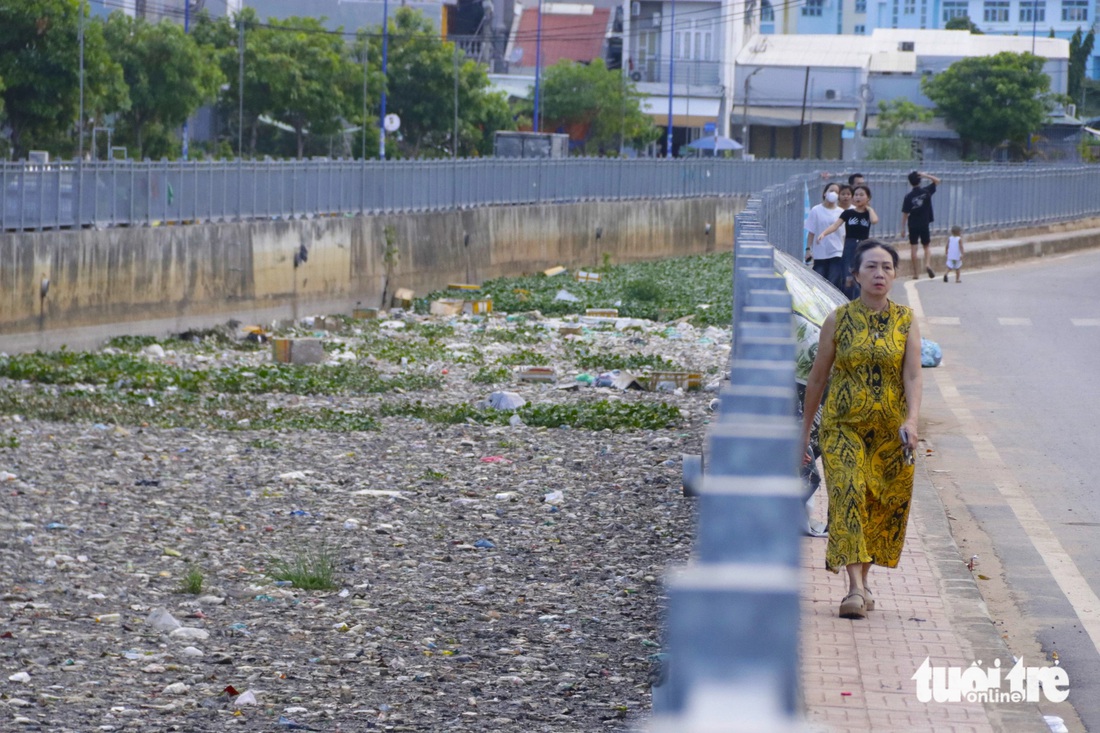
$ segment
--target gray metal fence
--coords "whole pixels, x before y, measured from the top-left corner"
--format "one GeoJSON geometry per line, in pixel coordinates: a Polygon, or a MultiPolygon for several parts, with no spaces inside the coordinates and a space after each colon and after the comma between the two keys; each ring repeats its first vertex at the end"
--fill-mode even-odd
{"type": "Polygon", "coordinates": [[[648,727],[649,733],[715,731],[802,731],[799,668],[799,604],[800,530],[805,521],[803,486],[798,476],[800,428],[796,415],[795,356],[790,295],[784,278],[775,272],[774,254],[761,218],[765,203],[755,196],[736,220],[733,345],[729,384],[721,392],[717,419],[707,431],[705,472],[685,455],[685,489],[698,497],[696,547],[692,563],[669,573],[666,648],[662,679],[653,689],[654,716],[648,727]]]}
{"type": "Polygon", "coordinates": [[[0,230],[34,230],[79,227],[143,226],[176,222],[213,222],[445,210],[478,206],[747,195],[809,170],[809,161],[770,161],[766,163],[720,159],[623,159],[577,158],[550,160],[477,159],[416,161],[269,161],[32,163],[0,163],[0,230]]]}
{"type": "MultiPolygon", "coordinates": [[[[970,233],[1003,229],[1011,229],[1100,216],[1100,165],[976,165],[954,164],[928,169],[943,180],[933,200],[935,221],[932,227],[933,234],[945,235],[954,224],[970,233]]],[[[762,191],[760,217],[771,244],[800,260],[805,242],[804,222],[806,207],[820,202],[823,188],[836,177],[825,179],[820,173],[798,175],[762,191]]],[[[893,165],[859,163],[860,172],[864,172],[873,197],[871,203],[881,221],[871,229],[872,236],[892,237],[901,233],[901,207],[904,196],[911,189],[905,178],[908,171],[893,165]]]]}

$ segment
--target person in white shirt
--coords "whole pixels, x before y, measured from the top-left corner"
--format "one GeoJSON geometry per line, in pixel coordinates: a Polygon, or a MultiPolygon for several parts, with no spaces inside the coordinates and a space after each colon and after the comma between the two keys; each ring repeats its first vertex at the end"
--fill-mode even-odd
{"type": "Polygon", "coordinates": [[[961,282],[961,277],[962,261],[964,253],[964,247],[961,227],[956,225],[951,228],[951,233],[945,251],[945,255],[947,271],[944,275],[944,282],[948,282],[948,275],[951,271],[955,271],[955,282],[961,282]]]}
{"type": "Polygon", "coordinates": [[[843,270],[844,229],[839,229],[817,242],[817,237],[833,225],[839,217],[842,209],[838,204],[840,185],[832,182],[822,191],[822,202],[812,208],[807,216],[804,226],[807,233],[805,246],[807,262],[812,260],[814,270],[839,289],[843,289],[846,274],[843,270]]]}

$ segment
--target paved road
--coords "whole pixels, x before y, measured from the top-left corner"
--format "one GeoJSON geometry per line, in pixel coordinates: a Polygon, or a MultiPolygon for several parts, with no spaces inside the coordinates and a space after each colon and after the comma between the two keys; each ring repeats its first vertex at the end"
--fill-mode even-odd
{"type": "Polygon", "coordinates": [[[1048,659],[1025,659],[1030,664],[1047,664],[1055,651],[1071,680],[1070,700],[1088,730],[1100,731],[1100,535],[1100,491],[1096,491],[1100,463],[1100,253],[1096,251],[986,271],[965,273],[961,284],[939,280],[907,284],[908,300],[923,312],[925,334],[942,344],[946,362],[925,385],[944,397],[943,424],[928,426],[945,487],[951,485],[985,538],[956,537],[961,546],[986,544],[993,552],[979,560],[979,569],[1003,579],[1006,598],[1000,610],[1013,606],[1022,614],[1022,625],[1040,644],[1048,659]]]}

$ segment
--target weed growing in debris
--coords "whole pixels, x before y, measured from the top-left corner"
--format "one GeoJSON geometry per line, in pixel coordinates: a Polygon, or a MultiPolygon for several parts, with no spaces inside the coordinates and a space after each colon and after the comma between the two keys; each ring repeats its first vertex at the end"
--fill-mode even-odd
{"type": "MultiPolygon", "coordinates": [[[[527,404],[514,411],[527,425],[535,427],[557,428],[564,427],[596,431],[605,429],[616,430],[657,430],[680,424],[683,418],[678,408],[663,402],[658,403],[601,400],[571,404],[527,404]]],[[[384,405],[379,412],[384,416],[412,417],[435,423],[454,424],[469,422],[480,424],[507,424],[513,412],[496,410],[479,410],[467,404],[438,405],[430,406],[417,401],[384,405]]]]}
{"type": "Polygon", "coordinates": [[[182,593],[194,595],[199,595],[202,591],[204,583],[204,574],[200,567],[192,565],[187,570],[181,579],[178,591],[182,593]]]}
{"type": "Polygon", "coordinates": [[[483,338],[503,343],[508,343],[530,345],[540,343],[544,340],[543,336],[536,332],[531,332],[526,330],[502,328],[494,328],[481,331],[477,334],[483,338]]]}
{"type": "MultiPolygon", "coordinates": [[[[619,300],[619,315],[626,317],[656,318],[659,314],[667,320],[693,315],[693,324],[699,328],[710,325],[727,326],[732,318],[732,287],[733,259],[729,252],[619,265],[604,265],[602,283],[579,283],[563,275],[548,277],[541,274],[519,278],[499,278],[482,283],[481,292],[493,298],[495,310],[513,313],[536,310],[548,315],[583,314],[587,308],[610,308],[619,300]],[[575,302],[555,300],[555,296],[563,288],[579,299],[575,302]],[[710,305],[705,309],[699,309],[698,305],[710,305]]],[[[439,291],[418,302],[418,307],[426,311],[430,300],[446,296],[445,291],[439,291]]]]}
{"type": "Polygon", "coordinates": [[[315,545],[304,545],[294,549],[289,555],[272,558],[269,563],[268,574],[273,580],[287,582],[297,588],[307,590],[327,590],[337,587],[337,555],[327,544],[322,543],[315,545]]]}
{"type": "Polygon", "coordinates": [[[0,438],[0,448],[13,449],[17,449],[21,444],[21,443],[17,436],[13,434],[8,434],[0,438]]]}
{"type": "Polygon", "coordinates": [[[495,384],[509,380],[511,373],[507,367],[501,366],[495,367],[483,366],[471,377],[471,381],[477,384],[490,385],[495,384]]]}
{"type": "Polygon", "coordinates": [[[503,355],[497,360],[500,365],[526,365],[537,366],[548,365],[550,361],[549,357],[542,353],[531,349],[521,349],[512,353],[503,355]]]}
{"type": "Polygon", "coordinates": [[[449,479],[448,475],[444,472],[431,469],[426,469],[421,476],[421,479],[427,481],[443,481],[449,479]]]}
{"type": "Polygon", "coordinates": [[[633,372],[648,370],[671,371],[683,371],[683,367],[660,355],[637,353],[626,354],[608,353],[593,353],[587,346],[579,345],[572,349],[572,358],[580,368],[590,370],[609,370],[618,369],[633,372]]]}

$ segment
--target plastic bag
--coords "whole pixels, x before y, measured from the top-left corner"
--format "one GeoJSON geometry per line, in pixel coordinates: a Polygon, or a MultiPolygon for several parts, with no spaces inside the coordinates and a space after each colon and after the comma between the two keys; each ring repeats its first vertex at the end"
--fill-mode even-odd
{"type": "Polygon", "coordinates": [[[922,337],[921,342],[921,359],[922,367],[930,368],[939,366],[942,360],[942,351],[938,343],[922,337]]]}

